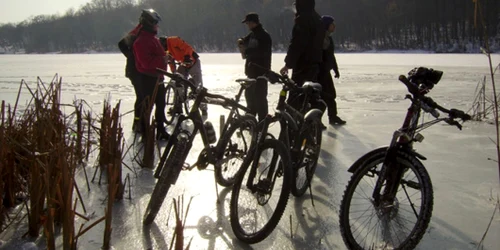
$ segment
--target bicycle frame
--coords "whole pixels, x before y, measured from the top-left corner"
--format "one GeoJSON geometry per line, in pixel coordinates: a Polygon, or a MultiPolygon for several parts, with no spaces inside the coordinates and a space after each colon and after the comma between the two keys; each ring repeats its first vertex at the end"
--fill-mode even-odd
{"type": "MultiPolygon", "coordinates": [[[[233,106],[231,109],[226,122],[225,121],[224,126],[221,131],[222,131],[220,137],[227,132],[227,131],[234,120],[242,116],[240,113],[240,108],[233,106]]],[[[216,156],[221,158],[221,155],[219,155],[224,153],[223,148],[222,141],[219,139],[216,146],[216,151],[220,154],[216,156]]],[[[243,92],[245,86],[241,86],[239,91],[234,100],[237,104],[239,101],[243,92]]],[[[244,111],[248,112],[251,111],[247,108],[245,108],[244,111]]],[[[211,162],[209,163],[213,164],[216,162],[211,162]]],[[[244,140],[245,146],[247,146],[245,141],[244,140]]]]}
{"type": "Polygon", "coordinates": [[[415,141],[422,142],[424,137],[417,133],[433,125],[445,120],[445,118],[435,119],[425,123],[418,125],[421,116],[422,108],[422,102],[413,96],[406,96],[412,102],[408,110],[404,121],[402,127],[394,132],[391,142],[386,152],[386,154],[381,171],[380,177],[378,178],[373,192],[372,197],[376,206],[380,205],[381,199],[385,200],[392,203],[399,187],[400,181],[403,177],[404,169],[400,168],[396,161],[397,152],[403,147],[407,152],[413,152],[413,144],[415,141]],[[384,181],[386,181],[386,186],[382,195],[380,193],[384,181]]]}
{"type": "Polygon", "coordinates": [[[181,133],[187,135],[189,143],[188,146],[189,151],[192,145],[192,143],[198,132],[200,133],[204,146],[209,152],[208,157],[214,157],[211,153],[211,149],[206,130],[203,124],[203,120],[199,108],[200,105],[207,93],[207,90],[203,88],[197,96],[189,114],[186,115],[182,114],[178,117],[178,121],[175,126],[170,139],[161,157],[160,163],[157,168],[154,175],[157,179],[160,176],[164,166],[163,166],[173,145],[177,142],[177,136],[181,134],[181,133]],[[182,127],[183,121],[191,120],[194,124],[194,128],[192,132],[186,130],[182,127]]]}
{"type": "MultiPolygon", "coordinates": [[[[267,115],[264,120],[259,123],[258,128],[260,128],[260,135],[257,139],[256,148],[249,151],[253,156],[253,165],[247,181],[246,186],[253,192],[257,191],[255,186],[252,182],[258,172],[256,166],[260,156],[255,153],[263,143],[268,132],[269,125],[276,122],[280,122],[280,129],[279,140],[284,143],[287,148],[291,148],[290,136],[289,133],[291,129],[299,135],[301,135],[304,129],[304,114],[294,108],[286,102],[287,93],[290,89],[284,84],[280,94],[280,95],[277,107],[277,111],[274,116],[267,115]]],[[[271,177],[272,173],[274,173],[277,160],[277,156],[273,155],[270,168],[267,179],[273,179],[272,184],[273,186],[277,176],[271,177]]],[[[305,92],[305,97],[302,103],[302,110],[305,111],[308,107],[311,96],[305,92]]],[[[294,144],[292,150],[300,149],[302,141],[294,140],[294,144]]],[[[297,167],[296,163],[292,166],[284,166],[280,165],[280,167],[291,167],[295,170],[297,167]]]]}
{"type": "MultiPolygon", "coordinates": [[[[202,116],[199,108],[202,102],[203,102],[208,98],[222,98],[220,96],[209,94],[206,88],[201,88],[190,111],[187,115],[182,114],[180,115],[172,133],[172,135],[161,157],[160,163],[155,172],[155,177],[159,177],[163,168],[164,162],[165,162],[172,147],[177,142],[177,136],[182,133],[188,136],[189,146],[188,144],[189,151],[197,134],[200,133],[206,152],[208,163],[215,164],[224,152],[221,144],[221,140],[219,139],[215,147],[211,146],[208,140],[207,132],[204,126],[202,116]],[[192,120],[194,127],[193,131],[186,131],[182,126],[183,123],[188,120],[192,120]]],[[[227,106],[231,106],[230,117],[228,117],[228,121],[224,127],[224,133],[229,127],[231,122],[239,116],[240,116],[239,109],[249,112],[248,108],[238,104],[240,98],[243,91],[243,86],[242,86],[235,100],[225,99],[224,100],[229,102],[227,106]]],[[[199,163],[187,168],[190,170],[201,163],[199,163]]]]}

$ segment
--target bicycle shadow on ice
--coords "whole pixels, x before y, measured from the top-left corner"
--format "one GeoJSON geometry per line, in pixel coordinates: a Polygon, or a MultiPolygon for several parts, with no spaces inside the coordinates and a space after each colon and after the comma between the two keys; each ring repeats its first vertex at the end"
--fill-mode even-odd
{"type": "Polygon", "coordinates": [[[229,216],[229,205],[231,197],[230,195],[232,188],[228,187],[221,190],[219,194],[215,209],[211,214],[212,216],[208,215],[200,217],[196,226],[197,233],[203,240],[208,241],[208,245],[205,249],[211,250],[216,249],[253,249],[252,247],[237,240],[233,233],[232,233],[229,216]],[[215,214],[215,222],[213,216],[214,212],[215,214]]]}
{"type": "MultiPolygon", "coordinates": [[[[291,228],[292,232],[288,232],[288,236],[292,233],[293,237],[291,241],[295,249],[341,249],[345,247],[340,236],[340,232],[338,224],[338,212],[335,205],[328,199],[328,196],[320,195],[315,195],[311,198],[309,194],[307,194],[302,197],[294,199],[293,204],[294,215],[291,215],[291,220],[288,218],[282,218],[290,220],[291,228]],[[314,207],[312,204],[311,199],[314,199],[314,207]]],[[[327,191],[321,191],[322,195],[327,191]]]]}

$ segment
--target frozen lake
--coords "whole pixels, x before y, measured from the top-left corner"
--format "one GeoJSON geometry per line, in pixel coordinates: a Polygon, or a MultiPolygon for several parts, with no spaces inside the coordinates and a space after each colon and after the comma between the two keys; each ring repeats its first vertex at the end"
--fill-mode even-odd
{"type": "MultiPolygon", "coordinates": [[[[330,127],[323,134],[322,154],[313,184],[314,208],[308,195],[301,199],[291,197],[284,215],[278,227],[268,239],[256,245],[246,246],[235,239],[228,221],[230,190],[219,188],[219,197],[224,205],[217,206],[213,174],[212,170],[183,172],[176,186],[170,192],[151,230],[143,230],[141,220],[155,182],[150,170],[142,170],[136,165],[137,177],[132,178],[132,200],[124,200],[115,204],[112,241],[115,249],[168,249],[173,230],[173,222],[166,223],[172,199],[183,193],[186,199],[194,195],[185,233],[186,242],[193,236],[192,249],[346,249],[339,232],[338,211],[345,186],[350,176],[346,169],[361,155],[380,146],[388,144],[393,131],[401,126],[409,101],[403,99],[407,89],[396,79],[418,65],[444,70],[443,78],[430,94],[433,99],[444,106],[467,110],[471,107],[477,82],[489,71],[486,57],[482,55],[426,54],[338,54],[337,59],[340,67],[341,79],[336,81],[339,115],[349,122],[344,127],[330,127]],[[295,238],[290,239],[290,215],[295,238]],[[214,223],[200,223],[210,220],[214,223]]],[[[424,162],[430,174],[434,188],[434,210],[430,226],[417,249],[476,249],[487,226],[494,208],[499,189],[498,169],[496,163],[487,159],[496,157],[495,147],[489,138],[494,138],[494,126],[487,123],[472,122],[464,124],[463,132],[446,125],[437,125],[421,133],[427,138],[416,149],[430,160],[424,162]]],[[[132,110],[135,95],[131,84],[124,76],[125,58],[120,54],[98,54],[94,55],[0,55],[0,100],[14,103],[21,79],[35,83],[37,75],[49,82],[56,72],[63,77],[63,100],[69,103],[75,98],[88,100],[98,113],[108,92],[114,101],[122,100],[122,113],[132,110]]],[[[243,62],[238,54],[201,54],[205,86],[213,92],[231,95],[240,87],[233,80],[244,77],[243,62]]],[[[102,244],[103,223],[90,231],[79,240],[81,249],[99,249],[102,244]]],[[[89,199],[86,203],[100,217],[104,212],[103,197],[95,194],[104,192],[106,186],[93,185],[91,192],[82,194],[89,199]]],[[[485,249],[497,249],[500,244],[500,217],[498,213],[485,241],[485,249]]],[[[130,132],[132,115],[126,115],[123,119],[128,144],[133,142],[133,136],[130,132]]],[[[275,107],[280,86],[271,86],[269,96],[270,108],[275,107]]],[[[274,54],[273,69],[278,71],[283,65],[284,54],[274,54]]],[[[21,227],[20,232],[11,232],[0,235],[0,240],[16,239],[25,232],[21,227]]],[[[220,109],[209,108],[209,119],[218,125],[220,109]]],[[[13,240],[6,248],[17,249],[25,240],[13,240]]],[[[191,152],[189,161],[195,161],[199,145],[191,152]]],[[[494,65],[500,64],[500,55],[493,55],[494,65]]]]}

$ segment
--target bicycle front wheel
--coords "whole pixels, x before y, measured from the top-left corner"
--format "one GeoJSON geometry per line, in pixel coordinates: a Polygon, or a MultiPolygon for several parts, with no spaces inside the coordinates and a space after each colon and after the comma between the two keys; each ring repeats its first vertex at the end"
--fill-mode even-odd
{"type": "MultiPolygon", "coordinates": [[[[385,152],[381,151],[368,158],[353,175],[346,188],[340,209],[340,228],[345,243],[351,249],[412,249],[416,246],[423,236],[431,218],[433,203],[433,192],[430,177],[421,162],[406,153],[399,151],[395,160],[395,164],[404,171],[396,196],[391,200],[381,197],[380,205],[375,205],[372,194],[381,171],[385,156],[385,152]]],[[[384,192],[386,184],[385,180],[380,193],[384,192]]]]}
{"type": "Polygon", "coordinates": [[[295,178],[294,180],[294,184],[291,191],[294,196],[299,197],[305,193],[311,182],[315,172],[321,149],[322,135],[322,131],[320,121],[318,120],[310,124],[308,129],[302,134],[301,139],[301,148],[300,153],[298,161],[299,161],[294,169],[295,178]]]}
{"type": "Polygon", "coordinates": [[[232,229],[237,238],[242,241],[251,244],[259,242],[268,237],[278,224],[285,210],[289,196],[291,180],[291,174],[289,154],[288,150],[283,143],[277,140],[268,139],[256,150],[257,157],[255,162],[253,155],[248,155],[245,161],[242,174],[238,176],[233,187],[230,205],[230,216],[232,229]]]}
{"type": "Polygon", "coordinates": [[[179,136],[177,143],[173,147],[164,166],[152,193],[152,194],[144,215],[143,222],[144,225],[150,225],[154,220],[161,207],[163,202],[166,197],[170,187],[175,183],[181,171],[183,166],[189,149],[188,145],[188,141],[187,137],[179,136]]]}
{"type": "Polygon", "coordinates": [[[256,124],[253,118],[247,117],[241,117],[229,126],[228,130],[221,136],[220,149],[224,150],[215,165],[215,180],[221,185],[225,187],[229,187],[233,185],[236,177],[240,174],[242,167],[243,161],[249,149],[256,124]]]}
{"type": "Polygon", "coordinates": [[[173,85],[171,84],[167,84],[165,90],[166,94],[165,99],[165,118],[166,118],[165,122],[167,125],[171,125],[178,111],[177,103],[177,98],[175,90],[173,85]]]}

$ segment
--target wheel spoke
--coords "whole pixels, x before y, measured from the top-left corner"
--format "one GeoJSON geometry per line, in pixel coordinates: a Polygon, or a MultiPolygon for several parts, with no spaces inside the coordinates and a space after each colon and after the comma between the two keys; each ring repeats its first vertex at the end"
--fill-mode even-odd
{"type": "MultiPolygon", "coordinates": [[[[405,156],[399,156],[396,160],[401,167],[406,169],[396,194],[391,204],[383,200],[379,208],[372,204],[372,194],[378,178],[380,165],[384,161],[385,155],[380,154],[380,158],[374,158],[363,164],[361,168],[355,173],[348,184],[341,206],[340,225],[344,227],[348,226],[352,230],[341,230],[344,239],[349,246],[355,249],[361,248],[366,249],[396,249],[410,247],[415,247],[416,241],[420,240],[428,224],[428,218],[422,217],[423,213],[428,213],[428,209],[432,209],[432,203],[427,202],[432,199],[432,190],[426,182],[429,178],[423,166],[416,165],[412,159],[405,156]],[[413,230],[418,223],[424,223],[424,230],[413,230]],[[349,202],[347,209],[345,202],[349,202]],[[345,217],[347,212],[347,223],[345,217]]],[[[388,186],[385,180],[382,184],[382,191],[388,186]]]]}

